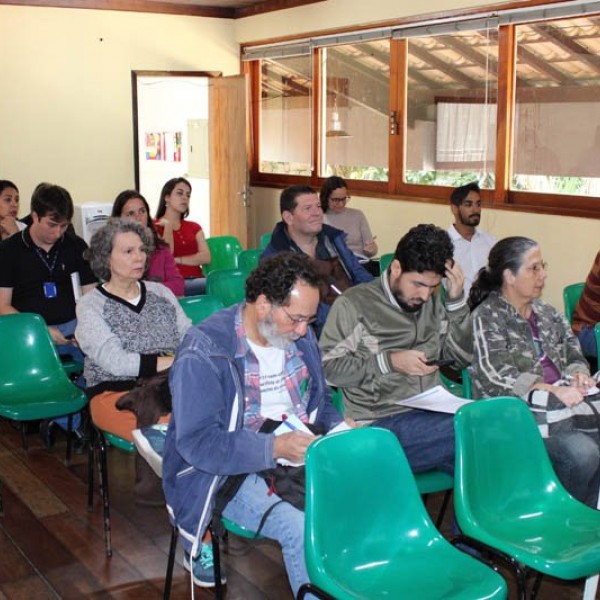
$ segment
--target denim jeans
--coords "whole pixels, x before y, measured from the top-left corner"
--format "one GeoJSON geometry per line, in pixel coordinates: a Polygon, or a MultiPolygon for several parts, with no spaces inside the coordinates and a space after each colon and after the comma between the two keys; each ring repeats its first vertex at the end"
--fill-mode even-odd
{"type": "Polygon", "coordinates": [[[576,334],[579,340],[584,355],[587,356],[595,357],[598,355],[598,351],[595,336],[594,327],[585,326],[576,334]]]}
{"type": "MultiPolygon", "coordinates": [[[[261,535],[278,541],[282,548],[287,574],[295,597],[300,586],[309,581],[304,556],[304,513],[285,501],[274,508],[267,518],[261,531],[261,535]]],[[[244,527],[254,531],[258,529],[261,518],[268,508],[280,500],[276,494],[268,495],[268,487],[264,480],[257,475],[252,474],[247,476],[237,493],[229,502],[223,512],[223,516],[244,527]]]]}
{"type": "Polygon", "coordinates": [[[371,425],[391,430],[397,437],[404,451],[413,472],[417,473],[433,469],[439,469],[450,474],[454,473],[455,450],[454,435],[454,416],[449,414],[418,410],[415,409],[377,420],[371,425]]]}
{"type": "Polygon", "coordinates": [[[544,440],[549,456],[559,480],[572,496],[596,509],[600,481],[600,446],[594,437],[583,432],[577,431],[568,431],[554,434],[544,440]]]}
{"type": "Polygon", "coordinates": [[[205,294],[206,290],[206,278],[188,278],[184,280],[184,296],[192,296],[201,295],[205,294]]]}
{"type": "MultiPolygon", "coordinates": [[[[84,362],[84,355],[78,346],[71,344],[65,345],[57,345],[55,346],[59,355],[69,355],[75,360],[82,363],[84,362]]],[[[63,336],[68,337],[74,334],[77,322],[75,318],[71,321],[53,326],[61,332],[63,336]]],[[[53,421],[66,431],[68,427],[68,416],[54,418],[53,421]]],[[[78,428],[81,422],[80,413],[73,414],[73,419],[72,426],[74,430],[78,428]]],[[[80,387],[85,387],[85,381],[82,375],[76,382],[80,387]]]]}

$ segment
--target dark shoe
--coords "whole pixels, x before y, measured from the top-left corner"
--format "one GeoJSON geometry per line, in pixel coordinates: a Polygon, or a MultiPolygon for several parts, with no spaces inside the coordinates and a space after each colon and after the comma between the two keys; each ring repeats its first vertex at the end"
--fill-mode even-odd
{"type": "Polygon", "coordinates": [[[137,453],[135,459],[136,481],[134,488],[134,500],[137,505],[157,507],[165,507],[165,500],[161,480],[155,473],[142,456],[137,453]]]}
{"type": "MultiPolygon", "coordinates": [[[[192,573],[193,579],[195,584],[201,587],[215,587],[214,566],[213,553],[212,544],[202,543],[200,556],[192,560],[188,552],[184,552],[184,568],[192,573]]],[[[226,585],[226,575],[224,571],[224,565],[221,563],[221,583],[226,585]]]]}
{"type": "Polygon", "coordinates": [[[54,422],[48,419],[45,419],[40,422],[40,427],[39,431],[42,442],[47,449],[53,448],[55,441],[55,430],[54,432],[56,426],[54,422]]]}
{"type": "Polygon", "coordinates": [[[134,430],[132,433],[137,450],[140,454],[147,462],[159,478],[162,477],[162,462],[168,424],[156,424],[156,425],[134,430]]]}

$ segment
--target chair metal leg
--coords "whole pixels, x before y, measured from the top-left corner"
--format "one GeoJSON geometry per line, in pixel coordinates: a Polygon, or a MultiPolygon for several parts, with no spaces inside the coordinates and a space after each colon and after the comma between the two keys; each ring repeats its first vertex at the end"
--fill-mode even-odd
{"type": "Polygon", "coordinates": [[[535,600],[539,591],[543,577],[543,573],[538,572],[537,571],[535,580],[532,589],[530,598],[532,599],[530,600],[535,600]]]}
{"type": "Polygon", "coordinates": [[[65,463],[68,467],[71,463],[72,451],[72,431],[73,415],[72,413],[68,415],[67,422],[67,442],[65,463]]]}
{"type": "Polygon", "coordinates": [[[215,598],[218,600],[223,600],[223,587],[221,575],[220,539],[212,526],[210,528],[212,543],[215,586],[215,598]]]}
{"type": "Polygon", "coordinates": [[[0,485],[0,517],[3,517],[4,515],[4,510],[3,503],[2,494],[1,483],[0,485]]]}
{"type": "Polygon", "coordinates": [[[104,526],[106,557],[112,557],[111,535],[110,512],[109,490],[108,483],[107,450],[106,442],[102,433],[98,431],[96,434],[98,436],[99,462],[99,486],[103,504],[104,526]]]}
{"type": "Polygon", "coordinates": [[[94,478],[94,467],[96,454],[96,450],[95,446],[96,442],[96,438],[94,429],[91,430],[88,448],[88,503],[87,508],[90,513],[93,509],[94,478]]]}
{"type": "Polygon", "coordinates": [[[28,451],[28,445],[26,429],[27,429],[26,422],[25,423],[24,421],[20,423],[21,427],[20,426],[21,432],[22,446],[23,450],[27,455],[28,451]]]}
{"type": "Polygon", "coordinates": [[[438,515],[436,522],[436,526],[439,530],[443,522],[452,492],[452,490],[448,490],[444,493],[444,497],[438,515]]]}
{"type": "Polygon", "coordinates": [[[174,566],[177,546],[178,534],[178,530],[176,526],[172,526],[172,530],[166,574],[165,579],[163,595],[163,600],[169,600],[171,591],[174,566]]]}

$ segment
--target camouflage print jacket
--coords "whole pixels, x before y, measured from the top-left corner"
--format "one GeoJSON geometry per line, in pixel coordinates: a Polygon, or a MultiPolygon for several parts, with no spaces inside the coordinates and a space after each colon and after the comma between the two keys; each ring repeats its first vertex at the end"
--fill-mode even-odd
{"type": "MultiPolygon", "coordinates": [[[[526,398],[532,385],[543,380],[543,369],[538,359],[529,323],[497,292],[493,292],[473,313],[473,348],[475,360],[469,370],[473,380],[474,398],[502,396],[514,396],[526,398]]],[[[550,305],[540,300],[534,300],[532,306],[537,318],[542,348],[558,369],[563,377],[579,372],[589,373],[588,365],[582,354],[579,343],[564,316],[550,305]]]]}

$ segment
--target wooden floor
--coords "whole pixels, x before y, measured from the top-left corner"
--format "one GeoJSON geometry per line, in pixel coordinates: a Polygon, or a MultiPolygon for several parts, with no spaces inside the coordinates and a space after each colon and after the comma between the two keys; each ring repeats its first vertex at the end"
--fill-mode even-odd
{"type": "MultiPolygon", "coordinates": [[[[0,424],[0,476],[5,515],[0,519],[0,599],[90,598],[107,599],[150,599],[161,598],[170,537],[170,528],[165,510],[161,508],[142,508],[134,505],[132,493],[133,475],[133,456],[113,448],[109,452],[109,465],[112,517],[113,557],[105,558],[101,509],[98,495],[92,512],[87,512],[87,455],[75,456],[70,467],[64,465],[64,442],[49,451],[42,448],[37,434],[29,435],[29,453],[23,452],[19,433],[7,421],[0,424]]],[[[278,546],[269,542],[250,544],[231,535],[225,560],[228,580],[226,600],[292,600],[278,546]]],[[[582,596],[583,582],[567,583],[544,579],[539,597],[543,600],[574,600],[582,596]]],[[[181,566],[181,550],[179,550],[171,598],[191,598],[189,576],[181,566]]],[[[195,588],[195,599],[206,600],[213,597],[212,591],[195,588]]],[[[452,517],[447,515],[442,532],[448,531],[452,517]]]]}

